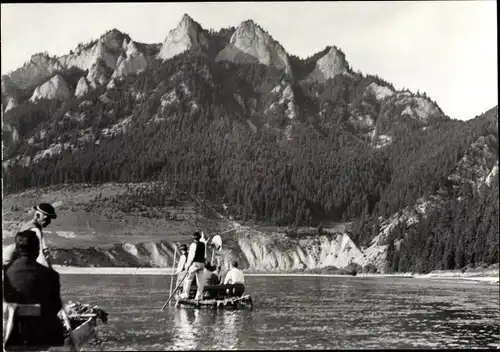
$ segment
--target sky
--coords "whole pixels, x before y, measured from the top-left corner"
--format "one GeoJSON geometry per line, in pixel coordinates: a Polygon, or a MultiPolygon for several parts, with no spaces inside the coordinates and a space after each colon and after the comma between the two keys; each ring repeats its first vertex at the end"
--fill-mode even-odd
{"type": "Polygon", "coordinates": [[[472,0],[468,1],[424,1],[370,2],[366,1],[332,2],[258,2],[218,3],[214,2],[168,3],[101,3],[1,4],[1,73],[5,74],[23,65],[34,53],[46,51],[57,56],[66,54],[80,43],[85,43],[97,38],[108,30],[115,28],[130,35],[134,41],[149,43],[161,43],[170,30],[176,27],[183,14],[187,13],[204,28],[217,30],[231,26],[237,27],[241,22],[250,19],[259,24],[291,54],[305,58],[333,44],[343,50],[352,68],[365,74],[376,74],[399,89],[424,92],[440,106],[444,113],[455,119],[469,120],[498,104],[498,73],[496,0],[472,0]]]}

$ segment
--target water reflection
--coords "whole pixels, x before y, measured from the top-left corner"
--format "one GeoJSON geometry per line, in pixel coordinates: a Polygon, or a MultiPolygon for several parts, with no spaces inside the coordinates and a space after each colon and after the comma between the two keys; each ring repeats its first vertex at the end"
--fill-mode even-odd
{"type": "Polygon", "coordinates": [[[196,329],[200,324],[200,314],[199,310],[189,309],[177,309],[175,312],[174,324],[173,329],[173,347],[181,349],[190,350],[195,349],[197,345],[196,333],[196,329]]]}
{"type": "MultiPolygon", "coordinates": [[[[218,314],[217,325],[214,330],[214,346],[218,346],[222,349],[233,349],[237,348],[240,333],[242,325],[238,318],[238,312],[232,311],[219,311],[218,314]]],[[[213,345],[209,347],[214,348],[213,345]]]]}

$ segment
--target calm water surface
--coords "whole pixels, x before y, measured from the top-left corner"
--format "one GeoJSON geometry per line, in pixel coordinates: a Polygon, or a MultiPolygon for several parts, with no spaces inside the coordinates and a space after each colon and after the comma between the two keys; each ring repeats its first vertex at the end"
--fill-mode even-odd
{"type": "Polygon", "coordinates": [[[415,348],[498,348],[500,342],[499,286],[452,280],[432,280],[400,278],[314,277],[247,277],[247,293],[251,293],[254,303],[254,310],[232,311],[167,307],[163,312],[159,311],[169,296],[170,277],[157,276],[91,275],[62,275],[61,282],[64,300],[78,300],[91,304],[97,304],[110,314],[108,325],[99,325],[99,333],[104,341],[100,350],[176,350],[237,349],[344,349],[415,348]]]}

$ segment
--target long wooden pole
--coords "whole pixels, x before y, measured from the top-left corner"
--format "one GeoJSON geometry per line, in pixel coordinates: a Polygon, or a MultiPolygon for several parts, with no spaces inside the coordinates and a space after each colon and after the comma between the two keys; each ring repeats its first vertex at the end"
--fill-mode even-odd
{"type": "Polygon", "coordinates": [[[177,246],[175,246],[173,261],[172,271],[170,283],[170,288],[169,295],[173,294],[172,293],[173,281],[175,273],[176,256],[177,254],[177,246]]]}
{"type": "Polygon", "coordinates": [[[188,276],[189,272],[190,271],[186,270],[186,273],[175,289],[170,296],[166,302],[161,309],[161,311],[163,311],[170,301],[182,284],[185,278],[188,276]]]}

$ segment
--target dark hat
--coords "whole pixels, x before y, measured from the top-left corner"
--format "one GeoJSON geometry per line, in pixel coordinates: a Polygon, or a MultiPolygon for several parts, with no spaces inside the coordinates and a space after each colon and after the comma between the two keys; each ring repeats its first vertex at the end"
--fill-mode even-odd
{"type": "Polygon", "coordinates": [[[198,240],[201,239],[201,234],[197,231],[198,232],[194,232],[194,234],[192,236],[193,238],[198,240]]]}
{"type": "Polygon", "coordinates": [[[46,215],[47,216],[52,219],[56,219],[57,217],[54,207],[51,204],[47,203],[41,203],[35,206],[34,205],[34,209],[39,211],[46,215]]]}

